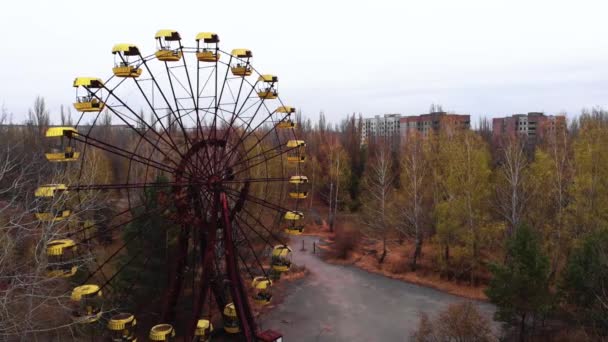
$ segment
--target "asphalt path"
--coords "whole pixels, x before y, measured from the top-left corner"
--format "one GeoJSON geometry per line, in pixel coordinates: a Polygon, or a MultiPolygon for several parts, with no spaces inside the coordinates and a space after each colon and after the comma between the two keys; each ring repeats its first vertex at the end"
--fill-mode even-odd
{"type": "MultiPolygon", "coordinates": [[[[289,288],[283,301],[261,319],[261,328],[281,331],[286,342],[313,341],[407,341],[418,325],[420,311],[433,316],[451,303],[463,301],[463,298],[438,291],[434,289],[404,282],[364,271],[355,267],[329,264],[325,262],[312,252],[313,241],[319,243],[319,238],[310,236],[303,236],[292,239],[293,252],[293,262],[306,267],[312,273],[305,278],[294,282],[289,288]],[[303,239],[305,243],[306,251],[300,251],[303,239]]],[[[476,302],[483,314],[491,318],[495,308],[489,303],[476,302]]]]}

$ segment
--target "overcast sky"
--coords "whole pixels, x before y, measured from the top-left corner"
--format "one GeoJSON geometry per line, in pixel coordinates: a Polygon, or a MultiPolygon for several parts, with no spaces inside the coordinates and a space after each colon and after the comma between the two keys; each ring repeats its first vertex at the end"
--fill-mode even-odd
{"type": "Polygon", "coordinates": [[[566,112],[573,117],[584,107],[608,106],[608,1],[507,0],[328,1],[311,0],[303,1],[270,0],[260,1],[90,1],[6,0],[0,6],[0,62],[0,101],[20,122],[37,94],[47,99],[52,113],[57,113],[60,104],[71,104],[74,94],[71,83],[76,76],[110,77],[113,60],[110,50],[115,42],[135,42],[146,55],[154,50],[154,34],[158,28],[176,28],[182,35],[184,45],[192,46],[197,31],[218,32],[223,50],[246,46],[253,51],[255,68],[280,76],[281,99],[315,118],[321,110],[335,123],[353,111],[367,116],[386,113],[419,114],[427,111],[432,102],[456,112],[494,117],[527,111],[566,112]]]}

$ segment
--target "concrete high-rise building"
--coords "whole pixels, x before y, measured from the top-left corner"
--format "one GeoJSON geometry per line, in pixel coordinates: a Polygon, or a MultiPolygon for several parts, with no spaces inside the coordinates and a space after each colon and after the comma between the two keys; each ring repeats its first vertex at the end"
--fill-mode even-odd
{"type": "Polygon", "coordinates": [[[449,114],[445,112],[431,112],[433,113],[423,114],[416,116],[405,116],[400,119],[400,134],[402,138],[405,137],[413,132],[417,132],[422,135],[425,136],[432,132],[438,132],[442,129],[446,128],[450,126],[459,129],[470,129],[470,115],[466,114],[449,114]]]}
{"type": "Polygon", "coordinates": [[[525,136],[530,144],[535,144],[540,139],[548,133],[560,129],[565,129],[566,125],[565,116],[546,115],[541,112],[531,112],[527,114],[515,114],[509,117],[495,118],[492,121],[492,135],[494,142],[499,142],[504,136],[513,136],[517,135],[525,136]]]}
{"type": "Polygon", "coordinates": [[[434,113],[423,114],[415,116],[402,116],[399,114],[386,114],[383,116],[377,115],[372,118],[367,118],[363,120],[362,137],[362,143],[364,144],[374,137],[392,138],[391,140],[398,143],[399,141],[415,131],[424,136],[428,135],[431,132],[438,132],[442,129],[450,126],[459,129],[470,129],[470,115],[466,114],[449,114],[446,112],[432,112],[434,113]]]}
{"type": "Polygon", "coordinates": [[[376,115],[375,117],[363,119],[363,124],[361,136],[362,144],[367,143],[370,139],[378,137],[389,139],[394,139],[399,137],[400,131],[400,114],[385,114],[384,116],[376,115]]]}

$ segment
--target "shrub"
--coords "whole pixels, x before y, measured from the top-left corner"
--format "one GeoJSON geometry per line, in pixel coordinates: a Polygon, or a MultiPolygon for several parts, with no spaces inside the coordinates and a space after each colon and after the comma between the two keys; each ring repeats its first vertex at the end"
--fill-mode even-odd
{"type": "Polygon", "coordinates": [[[496,341],[497,339],[493,336],[490,321],[488,318],[481,314],[475,305],[470,302],[460,302],[462,303],[451,304],[433,320],[429,318],[427,314],[421,313],[418,329],[411,337],[412,340],[418,342],[435,342],[466,341],[477,342],[496,341]]]}
{"type": "Polygon", "coordinates": [[[337,227],[335,231],[334,244],[333,253],[333,257],[340,259],[346,259],[349,255],[355,248],[359,240],[360,236],[359,232],[352,228],[342,227],[337,227]]]}

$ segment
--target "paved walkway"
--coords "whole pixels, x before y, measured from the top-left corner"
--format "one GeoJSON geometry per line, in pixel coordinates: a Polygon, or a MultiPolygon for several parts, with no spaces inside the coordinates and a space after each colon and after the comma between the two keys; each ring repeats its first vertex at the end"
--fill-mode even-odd
{"type": "MultiPolygon", "coordinates": [[[[312,254],[312,241],[319,241],[317,237],[304,236],[291,239],[294,251],[293,260],[296,264],[306,266],[311,273],[307,278],[294,282],[283,301],[260,321],[262,329],[273,329],[283,332],[285,342],[314,341],[407,341],[412,332],[417,328],[419,312],[423,311],[433,315],[440,311],[450,303],[462,301],[461,298],[432,289],[388,278],[367,272],[354,267],[328,264],[312,254]],[[302,239],[304,239],[307,251],[301,252],[302,239]]],[[[491,304],[478,302],[480,309],[490,317],[495,309],[491,304]]]]}

